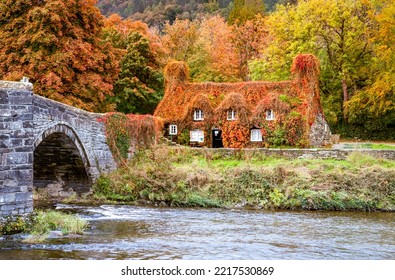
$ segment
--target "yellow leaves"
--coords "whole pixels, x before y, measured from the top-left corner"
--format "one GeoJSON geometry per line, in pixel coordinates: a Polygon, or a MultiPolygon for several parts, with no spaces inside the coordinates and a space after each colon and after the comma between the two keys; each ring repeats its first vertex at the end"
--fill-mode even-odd
{"type": "Polygon", "coordinates": [[[177,19],[172,25],[170,23],[166,23],[164,27],[164,31],[165,35],[161,38],[165,51],[168,55],[170,59],[185,61],[191,56],[193,51],[195,48],[194,46],[198,39],[198,28],[197,23],[186,20],[181,20],[177,19]]]}

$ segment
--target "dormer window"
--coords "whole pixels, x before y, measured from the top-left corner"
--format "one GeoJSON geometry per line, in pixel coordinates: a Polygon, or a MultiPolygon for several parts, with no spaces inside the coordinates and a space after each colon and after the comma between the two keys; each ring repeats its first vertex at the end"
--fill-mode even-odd
{"type": "Polygon", "coordinates": [[[177,125],[172,124],[170,125],[169,126],[169,135],[177,135],[178,130],[177,129],[177,125]]]}
{"type": "Polygon", "coordinates": [[[227,113],[227,120],[236,120],[236,111],[234,110],[228,110],[227,113]]]}
{"type": "Polygon", "coordinates": [[[194,121],[200,121],[204,120],[204,114],[202,110],[198,109],[194,111],[194,121]]]}
{"type": "Polygon", "coordinates": [[[267,110],[265,111],[266,115],[266,120],[274,120],[275,118],[273,110],[267,110]]]}

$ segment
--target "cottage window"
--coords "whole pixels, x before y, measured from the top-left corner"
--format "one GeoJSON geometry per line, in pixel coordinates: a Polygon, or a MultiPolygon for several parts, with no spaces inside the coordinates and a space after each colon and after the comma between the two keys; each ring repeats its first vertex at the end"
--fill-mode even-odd
{"type": "Polygon", "coordinates": [[[198,109],[194,111],[194,121],[200,121],[204,120],[204,114],[202,110],[198,109]]]}
{"type": "Polygon", "coordinates": [[[231,110],[227,111],[227,120],[236,120],[236,111],[234,110],[231,110]]]}
{"type": "Polygon", "coordinates": [[[261,129],[251,129],[251,142],[262,142],[262,134],[261,129]]]}
{"type": "Polygon", "coordinates": [[[194,130],[190,131],[190,142],[197,142],[201,143],[204,142],[204,132],[201,130],[194,130]]]}
{"type": "Polygon", "coordinates": [[[274,120],[275,118],[273,110],[266,110],[266,120],[274,120]]]}
{"type": "Polygon", "coordinates": [[[169,127],[169,135],[177,135],[177,125],[171,124],[169,127]]]}

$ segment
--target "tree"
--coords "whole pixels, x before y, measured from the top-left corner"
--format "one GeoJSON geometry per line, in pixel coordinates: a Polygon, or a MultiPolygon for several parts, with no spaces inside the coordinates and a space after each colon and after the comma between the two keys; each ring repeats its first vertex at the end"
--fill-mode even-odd
{"type": "Polygon", "coordinates": [[[230,12],[228,22],[230,24],[242,24],[246,22],[247,20],[251,20],[255,18],[255,16],[259,14],[263,16],[265,9],[265,8],[264,4],[262,0],[235,0],[234,5],[231,11],[230,12]]]}
{"type": "Polygon", "coordinates": [[[123,20],[117,15],[113,15],[105,19],[105,23],[103,33],[103,40],[111,43],[115,51],[116,56],[119,61],[120,71],[114,85],[114,95],[111,99],[116,105],[116,110],[125,113],[152,113],[160,100],[163,96],[163,76],[160,69],[162,65],[160,61],[162,56],[163,51],[158,37],[149,30],[147,24],[137,21],[123,20]]]}
{"type": "Polygon", "coordinates": [[[41,1],[37,0],[5,0],[0,3],[0,78],[5,79],[17,80],[27,75],[34,84],[35,93],[84,109],[94,111],[105,111],[111,108],[106,98],[112,94],[112,84],[116,75],[116,61],[112,53],[111,46],[100,41],[101,30],[103,23],[101,14],[95,6],[96,0],[81,1],[77,0],[64,1],[56,0],[41,1]]]}
{"type": "Polygon", "coordinates": [[[238,55],[239,67],[239,72],[242,80],[246,81],[250,79],[249,71],[248,66],[249,61],[259,58],[260,54],[260,51],[268,46],[268,30],[264,18],[258,14],[253,20],[247,20],[244,24],[238,25],[236,24],[232,26],[232,34],[233,32],[232,42],[237,51],[238,55]]]}
{"type": "Polygon", "coordinates": [[[117,111],[125,113],[139,113],[143,114],[152,113],[163,96],[163,75],[159,70],[159,66],[157,61],[150,49],[149,43],[147,39],[137,32],[131,32],[127,38],[127,46],[126,53],[123,57],[120,64],[121,68],[118,78],[115,83],[114,88],[114,95],[113,99],[115,102],[117,111]]]}
{"type": "Polygon", "coordinates": [[[227,25],[224,19],[219,16],[212,16],[204,18],[201,22],[192,22],[188,20],[178,20],[172,25],[166,23],[164,31],[165,35],[161,38],[169,60],[185,61],[189,65],[191,80],[200,82],[209,81],[214,81],[219,82],[240,80],[239,64],[237,51],[232,42],[234,37],[231,27],[227,25]]]}
{"type": "Polygon", "coordinates": [[[167,23],[165,24],[163,32],[164,34],[161,39],[166,53],[170,60],[187,61],[189,59],[196,49],[196,45],[198,40],[198,26],[197,22],[193,22],[189,20],[177,20],[173,24],[167,23]]]}
{"type": "MultiPolygon", "coordinates": [[[[391,0],[384,0],[379,2],[370,14],[370,18],[374,23],[374,28],[370,29],[371,36],[373,44],[373,49],[375,58],[370,66],[369,84],[364,88],[358,91],[347,104],[350,113],[352,117],[351,121],[357,124],[361,124],[361,122],[368,123],[378,130],[385,128],[392,128],[391,132],[395,126],[395,75],[394,77],[395,68],[395,2],[391,0]]],[[[395,132],[390,135],[387,132],[387,137],[395,137],[395,132]]]]}
{"type": "Polygon", "coordinates": [[[224,82],[240,81],[239,60],[237,50],[233,44],[234,38],[231,27],[225,22],[224,18],[217,16],[212,16],[207,18],[206,18],[201,22],[199,30],[199,39],[197,43],[200,50],[193,55],[194,61],[199,61],[199,58],[205,57],[205,61],[200,65],[194,65],[192,62],[191,73],[198,72],[194,76],[194,80],[201,82],[205,81],[224,82]]]}
{"type": "Polygon", "coordinates": [[[368,68],[372,61],[372,50],[368,31],[371,25],[371,21],[367,14],[372,8],[370,2],[363,0],[300,0],[296,6],[279,6],[276,12],[269,16],[268,23],[272,39],[268,47],[262,55],[263,59],[250,63],[254,78],[286,78],[289,74],[288,70],[294,56],[299,53],[312,53],[320,58],[322,73],[322,87],[324,91],[324,100],[331,100],[332,104],[327,104],[325,113],[333,124],[340,121],[347,122],[348,117],[346,105],[352,94],[359,88],[364,86],[367,80],[368,68]]]}

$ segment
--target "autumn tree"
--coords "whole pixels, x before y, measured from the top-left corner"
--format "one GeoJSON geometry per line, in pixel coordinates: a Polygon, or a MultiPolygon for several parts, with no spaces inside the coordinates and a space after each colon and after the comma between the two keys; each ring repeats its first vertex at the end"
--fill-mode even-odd
{"type": "Polygon", "coordinates": [[[264,5],[263,0],[234,0],[234,4],[232,9],[230,12],[228,20],[229,24],[242,24],[246,22],[247,20],[251,20],[255,18],[255,16],[259,14],[259,15],[263,16],[265,10],[265,6],[264,5]]]}
{"type": "Polygon", "coordinates": [[[205,18],[200,21],[178,20],[172,25],[166,24],[162,41],[169,61],[172,60],[184,61],[189,65],[191,79],[198,82],[207,81],[213,81],[220,82],[240,80],[239,61],[237,50],[233,43],[234,35],[231,28],[221,16],[211,16],[205,18]]]}
{"type": "Polygon", "coordinates": [[[225,19],[219,16],[212,16],[207,18],[206,18],[201,22],[199,30],[199,39],[197,43],[199,50],[191,57],[196,59],[193,61],[198,61],[199,57],[205,57],[205,61],[200,65],[194,65],[192,62],[191,73],[197,72],[199,73],[194,75],[194,81],[203,81],[226,82],[236,81],[240,80],[239,61],[237,50],[234,45],[235,37],[230,26],[225,21],[225,19]],[[197,71],[193,70],[198,67],[197,71]]]}
{"type": "Polygon", "coordinates": [[[372,39],[374,56],[375,58],[370,66],[368,85],[356,93],[347,104],[350,114],[350,122],[359,126],[367,130],[371,131],[370,138],[380,137],[380,131],[385,133],[385,136],[389,138],[395,138],[395,74],[395,2],[391,0],[385,0],[377,2],[369,17],[374,23],[374,28],[370,29],[370,34],[372,39]]]}
{"type": "Polygon", "coordinates": [[[200,31],[200,25],[197,21],[183,20],[178,19],[172,24],[166,23],[163,30],[164,34],[161,39],[167,59],[167,63],[173,60],[179,61],[183,61],[187,63],[190,69],[190,75],[193,80],[199,75],[203,68],[206,68],[208,54],[199,41],[200,31]]]}
{"type": "Polygon", "coordinates": [[[368,14],[371,9],[370,1],[360,0],[300,0],[297,5],[278,6],[277,12],[270,15],[267,22],[270,30],[271,41],[268,48],[262,54],[263,59],[252,62],[251,67],[254,79],[286,79],[289,75],[289,67],[293,58],[299,53],[312,53],[319,57],[321,62],[322,74],[321,78],[324,97],[325,112],[331,123],[346,122],[348,117],[346,105],[352,94],[359,88],[365,85],[367,78],[368,68],[372,60],[372,52],[368,30],[372,24],[368,14]]]}
{"type": "Polygon", "coordinates": [[[5,0],[0,2],[0,79],[18,80],[24,76],[28,76],[34,85],[35,93],[78,107],[92,111],[105,111],[111,108],[106,98],[112,94],[112,84],[116,75],[116,61],[112,53],[110,45],[101,43],[100,36],[103,23],[100,11],[95,7],[96,1],[92,0],[81,1],[75,0],[64,1],[56,0],[43,1],[39,0],[5,0]]]}
{"type": "Polygon", "coordinates": [[[162,43],[166,54],[169,60],[171,59],[181,61],[185,61],[187,62],[196,50],[196,47],[199,35],[198,27],[198,23],[188,20],[177,20],[171,25],[168,21],[164,27],[162,39],[162,43]]]}
{"type": "Polygon", "coordinates": [[[238,56],[239,66],[238,66],[241,79],[245,81],[250,79],[248,64],[251,60],[256,59],[260,57],[260,51],[268,46],[268,29],[265,23],[265,19],[259,14],[252,20],[247,20],[244,24],[238,25],[236,24],[232,26],[232,31],[233,35],[232,39],[232,43],[237,52],[238,56]]]}

